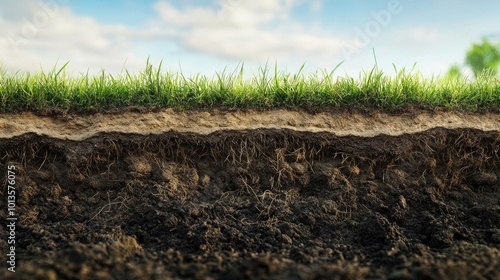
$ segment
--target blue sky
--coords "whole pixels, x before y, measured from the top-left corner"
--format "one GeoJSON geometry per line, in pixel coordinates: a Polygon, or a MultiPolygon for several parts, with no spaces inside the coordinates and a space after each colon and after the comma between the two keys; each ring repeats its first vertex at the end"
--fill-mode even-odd
{"type": "Polygon", "coordinates": [[[318,69],[331,69],[343,62],[336,75],[356,77],[361,71],[371,69],[375,63],[373,50],[380,68],[389,73],[394,73],[393,67],[411,69],[415,63],[418,70],[427,76],[442,74],[454,63],[463,64],[465,53],[472,43],[486,37],[495,42],[500,42],[500,2],[488,0],[357,0],[205,0],[142,0],[3,0],[0,6],[0,63],[9,71],[34,72],[70,61],[68,69],[72,74],[97,73],[102,69],[109,73],[120,73],[124,67],[131,72],[143,70],[148,56],[155,65],[162,59],[165,71],[181,71],[188,75],[199,73],[210,76],[225,68],[234,69],[240,62],[244,62],[248,72],[255,72],[259,65],[277,62],[280,69],[295,72],[306,62],[306,71],[313,72],[318,69]]]}

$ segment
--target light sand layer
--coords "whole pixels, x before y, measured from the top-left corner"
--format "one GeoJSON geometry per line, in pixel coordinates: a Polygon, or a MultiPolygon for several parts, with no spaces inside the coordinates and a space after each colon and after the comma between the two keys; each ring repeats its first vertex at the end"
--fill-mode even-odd
{"type": "Polygon", "coordinates": [[[144,134],[159,134],[170,131],[179,132],[191,132],[199,134],[207,134],[224,130],[248,130],[261,128],[282,129],[310,132],[328,132],[338,136],[345,136],[349,135],[365,137],[371,137],[383,134],[396,136],[407,133],[415,133],[439,127],[451,129],[470,128],[486,131],[500,131],[500,114],[489,113],[485,114],[480,114],[456,112],[425,112],[394,115],[379,113],[367,115],[355,113],[325,113],[312,114],[304,112],[283,110],[232,112],[222,111],[190,112],[178,112],[168,109],[163,111],[147,113],[129,112],[118,114],[97,114],[90,116],[73,116],[66,120],[61,118],[41,117],[31,113],[11,114],[0,114],[0,138],[9,138],[28,133],[34,133],[60,139],[81,140],[102,132],[110,132],[144,134]]]}

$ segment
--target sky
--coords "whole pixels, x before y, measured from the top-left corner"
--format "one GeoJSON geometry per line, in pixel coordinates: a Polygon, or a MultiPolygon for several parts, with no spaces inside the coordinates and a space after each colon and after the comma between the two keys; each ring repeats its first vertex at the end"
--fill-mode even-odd
{"type": "Polygon", "coordinates": [[[181,72],[188,76],[198,74],[212,76],[217,72],[232,71],[244,62],[246,72],[256,73],[259,66],[277,66],[280,71],[295,73],[304,65],[304,72],[330,71],[340,64],[334,75],[356,77],[364,71],[369,71],[375,64],[387,74],[392,74],[398,69],[416,70],[427,76],[444,74],[452,64],[464,65],[465,54],[472,44],[486,38],[496,43],[500,41],[500,1],[480,0],[229,0],[0,0],[0,66],[11,73],[49,71],[70,62],[66,69],[71,75],[98,74],[103,70],[109,74],[137,73],[145,68],[147,59],[156,67],[161,62],[163,71],[181,72]]]}

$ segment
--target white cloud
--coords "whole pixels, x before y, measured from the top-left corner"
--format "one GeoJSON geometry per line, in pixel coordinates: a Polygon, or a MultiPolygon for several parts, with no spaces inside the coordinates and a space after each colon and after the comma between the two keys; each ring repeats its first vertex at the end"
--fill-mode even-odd
{"type": "Polygon", "coordinates": [[[156,7],[161,17],[163,25],[178,30],[178,43],[190,50],[226,58],[252,60],[265,60],[269,58],[295,58],[304,60],[310,58],[325,59],[338,56],[345,41],[331,35],[324,35],[315,34],[305,26],[301,26],[289,20],[292,8],[300,2],[292,0],[284,1],[277,0],[269,1],[234,0],[225,6],[224,0],[220,0],[218,7],[190,7],[181,10],[164,1],[158,2],[156,7]]]}
{"type": "Polygon", "coordinates": [[[155,8],[164,22],[170,24],[180,27],[195,27],[200,26],[217,28],[223,26],[252,27],[256,27],[280,19],[286,19],[291,9],[297,1],[291,0],[277,0],[263,1],[241,0],[216,0],[215,4],[211,6],[188,6],[183,9],[179,9],[172,5],[167,1],[160,1],[156,3],[155,8]]]}
{"type": "Polygon", "coordinates": [[[303,33],[295,34],[291,31],[290,33],[281,32],[273,30],[262,30],[251,28],[244,30],[236,30],[229,28],[215,30],[203,28],[195,28],[182,38],[182,43],[190,49],[229,58],[253,60],[272,58],[299,58],[307,56],[318,56],[325,57],[338,55],[341,40],[334,38],[323,38],[303,33]]]}
{"type": "MultiPolygon", "coordinates": [[[[44,69],[51,69],[58,60],[60,65],[70,60],[68,70],[78,73],[87,72],[96,73],[102,69],[114,73],[121,70],[125,61],[127,69],[133,71],[143,69],[148,54],[167,55],[182,63],[174,54],[161,51],[166,45],[183,53],[185,59],[192,59],[193,53],[236,61],[258,61],[288,59],[320,65],[326,61],[342,61],[341,48],[346,42],[332,35],[325,34],[325,30],[314,31],[308,26],[290,19],[293,8],[305,0],[271,0],[265,1],[243,0],[216,0],[217,5],[176,7],[163,0],[156,3],[154,7],[157,14],[143,20],[148,24],[142,29],[118,24],[104,24],[91,17],[86,17],[75,14],[68,6],[62,4],[70,0],[18,0],[4,2],[0,11],[0,62],[10,71],[14,72],[18,70],[34,72],[39,70],[41,65],[44,69]]],[[[319,7],[321,1],[315,1],[310,8],[319,7]]]]}
{"type": "MultiPolygon", "coordinates": [[[[37,11],[41,9],[40,4],[37,3],[37,1],[23,0],[13,1],[3,0],[0,9],[0,18],[4,20],[13,21],[20,21],[24,17],[33,16],[37,11]]],[[[43,5],[46,7],[48,5],[43,5]]]]}
{"type": "Polygon", "coordinates": [[[2,19],[0,23],[0,60],[9,71],[38,71],[41,65],[44,69],[53,67],[57,60],[60,64],[70,61],[69,69],[73,69],[78,72],[84,72],[88,70],[93,73],[97,72],[101,69],[111,72],[119,71],[125,61],[133,68],[144,65],[144,59],[137,57],[133,52],[133,38],[149,36],[132,28],[120,25],[104,25],[92,18],[75,15],[69,7],[59,4],[68,0],[49,0],[41,1],[19,0],[7,2],[7,8],[15,11],[7,16],[5,12],[1,13],[2,19]]]}
{"type": "Polygon", "coordinates": [[[441,34],[438,29],[421,26],[415,26],[417,27],[413,27],[403,30],[401,33],[402,39],[404,39],[411,43],[435,43],[439,41],[440,39],[441,34]]]}
{"type": "Polygon", "coordinates": [[[311,11],[318,13],[320,12],[323,6],[323,0],[311,0],[310,3],[310,7],[311,11]]]}

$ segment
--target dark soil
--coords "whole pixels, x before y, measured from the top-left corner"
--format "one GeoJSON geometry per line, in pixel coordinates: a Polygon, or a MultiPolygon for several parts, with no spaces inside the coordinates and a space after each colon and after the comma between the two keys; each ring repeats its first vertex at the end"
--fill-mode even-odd
{"type": "Polygon", "coordinates": [[[284,130],[266,130],[221,132],[206,136],[176,133],[153,136],[105,134],[79,142],[52,139],[31,134],[12,139],[0,139],[0,153],[3,184],[0,219],[6,221],[7,166],[15,164],[17,171],[16,273],[9,272],[5,261],[8,247],[6,227],[2,225],[0,245],[3,258],[0,279],[362,279],[500,279],[500,133],[475,130],[455,130],[435,129],[424,133],[394,137],[380,136],[372,138],[338,137],[324,133],[303,133],[284,130]]]}

